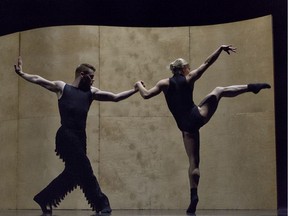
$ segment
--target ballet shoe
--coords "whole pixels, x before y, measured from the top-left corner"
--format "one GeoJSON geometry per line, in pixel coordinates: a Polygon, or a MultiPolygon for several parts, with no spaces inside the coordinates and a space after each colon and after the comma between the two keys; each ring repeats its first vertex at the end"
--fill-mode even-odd
{"type": "Polygon", "coordinates": [[[199,200],[198,197],[197,188],[192,188],[190,192],[190,204],[187,210],[186,211],[187,215],[195,215],[196,210],[196,206],[197,206],[199,200]]]}
{"type": "Polygon", "coordinates": [[[187,215],[195,215],[196,209],[196,207],[198,203],[198,197],[195,197],[191,202],[187,210],[186,211],[187,215]]]}
{"type": "Polygon", "coordinates": [[[250,91],[254,93],[255,94],[259,93],[260,90],[265,89],[270,89],[271,87],[269,84],[265,83],[255,83],[253,84],[248,84],[248,91],[250,91]]]}

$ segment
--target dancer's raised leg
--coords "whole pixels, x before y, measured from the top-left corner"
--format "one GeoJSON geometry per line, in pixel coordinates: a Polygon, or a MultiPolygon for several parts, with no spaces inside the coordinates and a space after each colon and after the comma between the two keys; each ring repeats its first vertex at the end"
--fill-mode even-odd
{"type": "Polygon", "coordinates": [[[209,94],[203,99],[199,105],[199,110],[200,114],[204,119],[205,124],[208,122],[216,111],[220,100],[223,97],[235,97],[241,94],[248,92],[252,92],[255,94],[259,93],[260,90],[265,89],[271,88],[270,84],[264,83],[252,83],[254,84],[242,85],[235,85],[223,87],[217,87],[209,94]]]}

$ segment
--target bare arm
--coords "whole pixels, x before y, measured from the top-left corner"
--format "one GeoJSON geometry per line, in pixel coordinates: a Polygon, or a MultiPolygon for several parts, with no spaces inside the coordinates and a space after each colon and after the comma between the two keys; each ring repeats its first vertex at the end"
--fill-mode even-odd
{"type": "Polygon", "coordinates": [[[195,81],[200,78],[203,74],[218,58],[222,51],[224,51],[228,53],[230,56],[230,52],[236,52],[236,48],[231,46],[232,45],[222,45],[216,50],[206,59],[204,63],[203,63],[196,69],[190,72],[188,76],[188,80],[191,81],[195,81]]]}
{"type": "Polygon", "coordinates": [[[137,92],[139,90],[136,88],[129,90],[118,93],[114,93],[106,91],[103,91],[94,87],[92,87],[93,98],[94,100],[103,101],[108,101],[117,102],[125,99],[131,96],[137,92]]]}
{"type": "Polygon", "coordinates": [[[27,81],[32,83],[37,84],[53,92],[55,92],[58,96],[61,95],[65,83],[61,81],[50,81],[38,75],[34,75],[23,72],[22,67],[22,61],[21,57],[18,57],[18,60],[17,65],[14,65],[15,71],[18,75],[27,81]]]}
{"type": "Polygon", "coordinates": [[[148,90],[145,87],[144,83],[142,81],[138,81],[136,84],[136,85],[138,88],[141,95],[144,99],[148,99],[153,97],[157,95],[166,89],[169,85],[169,80],[168,78],[166,79],[160,80],[155,86],[148,90]]]}

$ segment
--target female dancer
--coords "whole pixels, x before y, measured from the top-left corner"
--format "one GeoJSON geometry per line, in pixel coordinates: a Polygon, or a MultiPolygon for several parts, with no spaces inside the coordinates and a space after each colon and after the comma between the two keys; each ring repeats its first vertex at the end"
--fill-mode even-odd
{"type": "Polygon", "coordinates": [[[199,135],[199,129],[208,122],[215,112],[219,102],[222,97],[233,97],[248,92],[252,92],[256,94],[262,89],[266,88],[270,88],[270,85],[265,83],[260,83],[244,85],[236,85],[225,87],[217,87],[202,100],[199,105],[194,105],[193,96],[194,84],[202,75],[218,58],[222,51],[224,51],[230,54],[230,52],[236,52],[236,49],[230,45],[222,45],[207,58],[205,62],[196,69],[191,71],[188,62],[181,58],[177,59],[170,64],[170,69],[174,75],[170,78],[166,78],[159,81],[155,86],[148,90],[146,89],[143,81],[138,81],[136,84],[142,97],[148,99],[157,95],[163,91],[168,107],[175,119],[178,127],[182,133],[184,144],[189,160],[189,168],[188,172],[190,184],[190,204],[187,210],[187,214],[195,214],[198,199],[197,189],[200,177],[199,166],[199,146],[200,142],[199,135]]]}

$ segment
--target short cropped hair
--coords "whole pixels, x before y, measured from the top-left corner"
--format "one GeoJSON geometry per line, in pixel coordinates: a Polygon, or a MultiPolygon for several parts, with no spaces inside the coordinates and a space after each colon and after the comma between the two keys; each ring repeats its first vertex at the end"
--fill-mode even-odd
{"type": "Polygon", "coordinates": [[[181,73],[181,70],[185,67],[183,66],[188,65],[188,62],[182,58],[179,58],[174,61],[170,63],[170,69],[174,75],[175,74],[181,73]]]}
{"type": "Polygon", "coordinates": [[[96,71],[95,67],[91,65],[86,63],[83,63],[81,64],[76,68],[75,73],[76,76],[79,76],[81,72],[88,72],[88,70],[91,70],[95,72],[96,71]]]}

